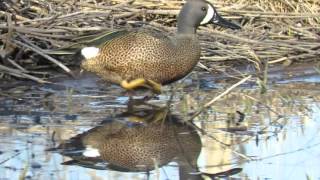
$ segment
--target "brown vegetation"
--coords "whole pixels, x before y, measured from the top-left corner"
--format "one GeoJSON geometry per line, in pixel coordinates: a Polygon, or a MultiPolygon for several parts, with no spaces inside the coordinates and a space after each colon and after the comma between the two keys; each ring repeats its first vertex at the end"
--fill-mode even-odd
{"type": "MultiPolygon", "coordinates": [[[[60,52],[55,50],[78,42],[79,37],[113,30],[140,27],[157,29],[172,35],[175,31],[176,16],[183,2],[176,0],[114,0],[110,1],[92,0],[48,0],[32,0],[28,1],[14,0],[5,0],[0,2],[0,79],[4,77],[14,77],[30,79],[43,83],[48,75],[47,69],[52,67],[56,69],[61,68],[67,73],[72,74],[69,67],[76,62],[66,55],[74,52],[60,52]]],[[[237,22],[244,28],[238,32],[219,28],[205,27],[200,28],[199,33],[203,48],[202,63],[209,67],[214,63],[224,64],[253,63],[258,70],[262,69],[265,64],[301,62],[319,60],[320,50],[320,1],[314,0],[211,0],[222,16],[237,22]]]]}

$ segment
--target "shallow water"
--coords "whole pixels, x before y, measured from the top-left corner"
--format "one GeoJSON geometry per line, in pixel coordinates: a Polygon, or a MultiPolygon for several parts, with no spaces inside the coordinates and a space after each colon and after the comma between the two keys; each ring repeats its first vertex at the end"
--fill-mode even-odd
{"type": "MultiPolygon", "coordinates": [[[[117,86],[104,83],[91,76],[84,76],[77,80],[65,78],[56,79],[53,85],[41,85],[21,83],[1,85],[0,106],[0,179],[17,179],[21,178],[38,179],[172,179],[200,178],[202,176],[221,177],[230,177],[240,179],[320,179],[319,167],[320,145],[319,135],[320,125],[320,76],[315,73],[286,77],[275,72],[273,75],[275,83],[269,85],[267,93],[262,95],[253,81],[244,84],[216,102],[208,109],[193,120],[194,124],[184,123],[203,105],[221,93],[235,81],[225,82],[216,84],[209,74],[193,74],[183,81],[174,84],[172,88],[166,87],[162,95],[150,101],[152,105],[165,106],[174,91],[169,111],[144,105],[127,110],[128,94],[117,86]],[[197,132],[197,127],[202,129],[205,133],[197,132]],[[240,118],[239,114],[244,114],[244,119],[240,118]]],[[[143,93],[135,97],[143,97],[143,93]]]]}

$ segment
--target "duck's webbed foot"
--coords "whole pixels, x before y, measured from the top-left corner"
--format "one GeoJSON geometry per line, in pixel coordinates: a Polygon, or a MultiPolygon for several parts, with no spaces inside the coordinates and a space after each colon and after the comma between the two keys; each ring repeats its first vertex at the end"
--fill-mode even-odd
{"type": "Polygon", "coordinates": [[[158,83],[152,80],[150,80],[142,78],[138,78],[133,80],[132,79],[129,83],[127,80],[123,80],[120,84],[122,87],[128,90],[132,90],[140,87],[144,87],[149,89],[153,91],[154,93],[159,94],[161,93],[161,84],[158,83]]]}

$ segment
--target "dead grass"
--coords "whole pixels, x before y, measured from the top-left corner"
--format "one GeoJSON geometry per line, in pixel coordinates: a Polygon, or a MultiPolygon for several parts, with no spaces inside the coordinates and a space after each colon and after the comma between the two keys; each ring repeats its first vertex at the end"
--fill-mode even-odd
{"type": "MultiPolygon", "coordinates": [[[[80,36],[121,29],[139,27],[157,29],[169,34],[175,33],[176,16],[183,2],[168,0],[115,0],[111,1],[89,0],[78,1],[54,0],[45,1],[41,0],[19,1],[8,0],[0,2],[0,78],[17,77],[31,79],[43,84],[48,76],[46,69],[51,68],[60,69],[72,75],[72,71],[68,67],[76,63],[65,55],[53,55],[54,50],[75,43],[80,36]]],[[[212,64],[228,64],[251,63],[255,65],[256,69],[263,71],[263,66],[267,64],[284,63],[288,65],[295,62],[319,61],[320,49],[320,1],[316,0],[227,0],[223,1],[211,0],[222,16],[241,24],[243,30],[235,31],[209,26],[200,28],[199,33],[203,49],[201,62],[210,68],[212,64]]]]}

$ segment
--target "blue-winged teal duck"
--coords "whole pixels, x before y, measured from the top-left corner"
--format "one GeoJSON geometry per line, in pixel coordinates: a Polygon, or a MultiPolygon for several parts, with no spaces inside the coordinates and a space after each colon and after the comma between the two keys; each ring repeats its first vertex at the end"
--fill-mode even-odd
{"type": "Polygon", "coordinates": [[[120,85],[124,88],[129,90],[139,87],[148,87],[160,93],[160,86],[173,82],[182,78],[192,71],[193,67],[198,63],[200,56],[200,45],[196,35],[196,31],[198,26],[210,23],[216,24],[228,28],[235,29],[239,29],[239,26],[227,21],[220,16],[212,4],[204,0],[189,0],[184,5],[179,14],[178,19],[177,31],[176,35],[172,37],[168,37],[163,34],[144,30],[134,31],[123,31],[117,34],[113,34],[113,37],[100,46],[94,47],[85,47],[80,51],[84,59],[81,63],[81,67],[85,70],[95,73],[106,80],[120,85]]]}

